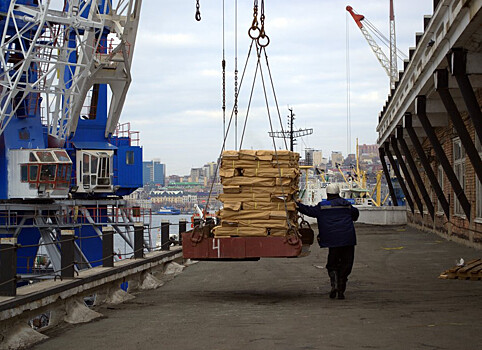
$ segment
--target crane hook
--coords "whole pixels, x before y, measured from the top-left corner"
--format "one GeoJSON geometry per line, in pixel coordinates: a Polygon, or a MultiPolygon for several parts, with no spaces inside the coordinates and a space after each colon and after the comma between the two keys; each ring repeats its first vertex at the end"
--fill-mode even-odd
{"type": "Polygon", "coordinates": [[[199,0],[196,0],[196,12],[195,17],[196,21],[201,21],[200,5],[199,0]]]}

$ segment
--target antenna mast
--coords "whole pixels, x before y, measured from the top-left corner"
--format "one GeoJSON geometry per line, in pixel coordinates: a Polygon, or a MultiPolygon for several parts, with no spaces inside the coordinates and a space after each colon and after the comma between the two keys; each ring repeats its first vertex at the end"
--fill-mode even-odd
{"type": "Polygon", "coordinates": [[[306,129],[293,130],[294,124],[295,115],[292,108],[289,108],[290,114],[288,117],[288,121],[289,131],[281,131],[269,132],[269,136],[275,138],[282,138],[290,140],[290,151],[294,152],[294,146],[296,143],[296,138],[312,134],[313,130],[312,128],[306,129]]]}

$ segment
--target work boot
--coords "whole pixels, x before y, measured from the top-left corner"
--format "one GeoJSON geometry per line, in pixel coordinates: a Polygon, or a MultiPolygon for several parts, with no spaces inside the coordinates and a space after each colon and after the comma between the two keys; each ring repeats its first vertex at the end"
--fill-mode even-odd
{"type": "Polygon", "coordinates": [[[333,299],[336,297],[337,291],[337,286],[336,284],[337,280],[337,276],[336,271],[330,271],[329,274],[331,285],[331,290],[329,296],[332,300],[333,299]]]}
{"type": "Polygon", "coordinates": [[[338,299],[342,300],[345,299],[344,293],[346,289],[346,281],[343,280],[339,278],[338,281],[338,299]]]}

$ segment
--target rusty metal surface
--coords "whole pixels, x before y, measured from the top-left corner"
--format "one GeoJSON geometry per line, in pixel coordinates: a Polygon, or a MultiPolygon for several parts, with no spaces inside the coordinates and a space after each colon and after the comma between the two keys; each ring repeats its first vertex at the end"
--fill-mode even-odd
{"type": "Polygon", "coordinates": [[[301,240],[297,239],[293,240],[288,237],[276,237],[272,236],[264,237],[252,237],[204,238],[198,242],[198,240],[192,241],[192,231],[183,234],[183,255],[185,259],[197,259],[199,260],[210,259],[214,260],[219,259],[248,259],[266,257],[296,257],[300,255],[302,246],[301,240]]]}

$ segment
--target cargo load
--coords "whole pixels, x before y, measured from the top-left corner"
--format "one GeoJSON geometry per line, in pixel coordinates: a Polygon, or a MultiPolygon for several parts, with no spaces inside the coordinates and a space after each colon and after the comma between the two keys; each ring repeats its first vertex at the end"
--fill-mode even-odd
{"type": "Polygon", "coordinates": [[[215,238],[229,237],[268,236],[286,236],[293,233],[292,229],[297,229],[297,217],[294,199],[298,189],[300,173],[299,168],[299,153],[283,150],[274,151],[268,150],[229,150],[223,152],[219,174],[224,191],[217,197],[223,204],[223,208],[219,211],[218,216],[221,220],[221,224],[213,228],[215,238]]]}

